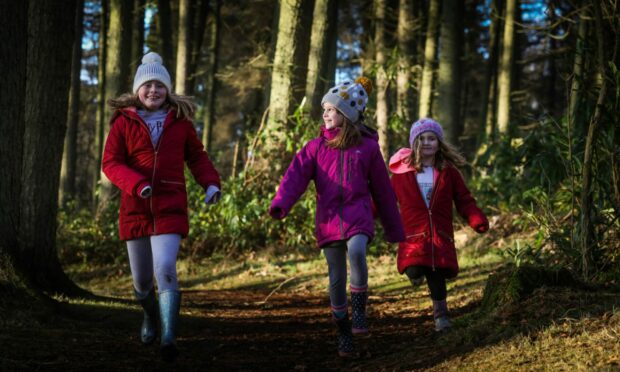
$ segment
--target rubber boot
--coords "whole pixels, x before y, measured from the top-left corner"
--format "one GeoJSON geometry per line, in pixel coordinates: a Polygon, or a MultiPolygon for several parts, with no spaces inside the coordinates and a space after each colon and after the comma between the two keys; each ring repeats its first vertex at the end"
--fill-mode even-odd
{"type": "Polygon", "coordinates": [[[447,302],[445,299],[439,301],[433,300],[433,313],[435,324],[435,331],[440,332],[447,331],[452,325],[450,321],[448,315],[448,311],[447,302]]]}
{"type": "Polygon", "coordinates": [[[337,326],[338,330],[338,350],[339,356],[344,357],[351,357],[354,355],[354,351],[353,338],[351,330],[351,325],[348,316],[347,312],[343,317],[339,319],[334,316],[333,319],[337,326]]]}
{"type": "Polygon", "coordinates": [[[361,291],[359,292],[351,292],[352,320],[352,334],[368,334],[369,330],[368,329],[366,314],[366,308],[368,296],[368,291],[361,291]]]}
{"type": "Polygon", "coordinates": [[[176,344],[176,336],[181,298],[181,293],[178,291],[173,290],[169,291],[166,291],[159,294],[160,315],[161,325],[161,341],[160,350],[163,360],[169,362],[175,360],[179,353],[176,344]]]}
{"type": "Polygon", "coordinates": [[[144,312],[144,316],[140,332],[140,339],[143,344],[148,345],[152,343],[156,339],[157,333],[158,306],[154,288],[153,287],[143,298],[141,293],[134,289],[134,295],[142,307],[144,312]]]}

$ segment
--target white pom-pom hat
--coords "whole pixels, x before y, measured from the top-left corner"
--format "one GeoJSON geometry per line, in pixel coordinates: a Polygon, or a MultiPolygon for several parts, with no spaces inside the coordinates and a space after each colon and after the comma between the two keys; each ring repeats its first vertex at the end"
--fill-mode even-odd
{"type": "Polygon", "coordinates": [[[150,52],[142,58],[142,64],[138,67],[134,78],[133,89],[134,94],[136,94],[141,86],[145,83],[149,81],[155,80],[160,82],[166,86],[168,93],[172,93],[172,85],[170,76],[167,70],[163,65],[163,61],[160,55],[154,52],[150,52]]]}

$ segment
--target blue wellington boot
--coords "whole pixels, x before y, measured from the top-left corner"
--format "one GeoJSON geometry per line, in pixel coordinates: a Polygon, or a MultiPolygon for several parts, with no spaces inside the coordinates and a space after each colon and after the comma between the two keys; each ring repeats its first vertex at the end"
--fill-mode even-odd
{"type": "Polygon", "coordinates": [[[368,291],[363,291],[361,292],[351,292],[352,316],[352,334],[368,334],[369,331],[368,328],[366,316],[366,308],[368,296],[368,291]]]}
{"type": "Polygon", "coordinates": [[[157,335],[157,329],[158,307],[154,287],[145,296],[134,289],[134,294],[144,311],[144,316],[141,328],[140,335],[141,342],[146,345],[152,344],[157,335]]]}
{"type": "Polygon", "coordinates": [[[161,324],[161,341],[160,350],[162,358],[167,362],[174,361],[179,353],[176,344],[176,336],[181,298],[181,293],[178,291],[173,290],[159,293],[160,316],[161,324]]]}
{"type": "Polygon", "coordinates": [[[337,318],[333,315],[333,319],[337,326],[338,330],[338,352],[339,356],[347,358],[355,356],[355,349],[353,343],[353,338],[351,328],[351,324],[349,321],[348,314],[346,314],[341,318],[337,318]]]}

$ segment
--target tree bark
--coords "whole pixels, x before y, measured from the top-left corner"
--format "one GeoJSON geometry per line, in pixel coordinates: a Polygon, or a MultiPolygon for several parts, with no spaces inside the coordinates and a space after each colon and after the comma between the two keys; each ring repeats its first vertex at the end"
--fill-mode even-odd
{"type": "MultiPolygon", "coordinates": [[[[72,293],[78,292],[78,288],[66,277],[59,263],[56,247],[56,220],[58,205],[57,195],[58,191],[62,150],[66,127],[69,87],[71,72],[71,56],[74,39],[74,26],[75,12],[68,12],[53,0],[31,2],[28,10],[27,75],[25,94],[25,127],[21,181],[22,187],[19,199],[21,207],[18,260],[20,264],[32,277],[33,282],[45,291],[72,293]]],[[[71,9],[75,9],[76,1],[68,1],[63,4],[71,9]]]]}
{"type": "Polygon", "coordinates": [[[76,179],[77,147],[77,134],[80,105],[81,70],[82,48],[83,23],[84,15],[84,0],[78,0],[76,9],[75,28],[76,35],[72,55],[71,83],[69,99],[69,110],[61,171],[61,181],[60,196],[61,204],[64,205],[70,200],[76,198],[76,179]]]}
{"type": "Polygon", "coordinates": [[[415,54],[415,20],[414,16],[415,12],[415,0],[399,0],[398,24],[397,28],[398,48],[399,52],[398,57],[397,89],[397,97],[396,101],[397,109],[397,113],[403,123],[411,122],[415,116],[413,91],[411,87],[411,69],[414,63],[412,58],[415,54]]]}
{"type": "Polygon", "coordinates": [[[131,58],[130,72],[135,72],[137,68],[141,63],[141,60],[144,54],[144,46],[145,38],[144,40],[145,27],[144,23],[145,15],[145,0],[134,0],[133,9],[133,16],[131,44],[132,43],[131,49],[132,53],[131,58]]]}
{"type": "Polygon", "coordinates": [[[283,144],[283,132],[288,126],[289,115],[293,113],[296,106],[300,103],[305,91],[309,43],[309,39],[312,17],[312,2],[308,0],[281,0],[280,5],[278,28],[278,34],[272,72],[271,85],[269,118],[265,130],[267,140],[265,144],[265,151],[277,151],[283,144]]]}
{"type": "Polygon", "coordinates": [[[206,147],[208,152],[212,151],[212,133],[215,122],[215,98],[218,87],[216,75],[218,71],[218,66],[220,42],[220,29],[221,25],[220,16],[221,0],[215,0],[214,8],[212,14],[212,20],[210,28],[210,39],[209,66],[206,79],[206,86],[207,92],[204,118],[205,122],[203,133],[203,142],[206,147]]]}
{"type": "Polygon", "coordinates": [[[97,103],[94,152],[93,157],[95,160],[95,167],[92,174],[93,179],[91,192],[92,198],[92,208],[95,212],[99,203],[99,192],[101,176],[101,167],[103,148],[106,112],[105,93],[106,82],[107,48],[107,37],[109,4],[109,0],[101,0],[101,9],[99,31],[98,54],[98,72],[97,103]]]}
{"type": "Polygon", "coordinates": [[[158,11],[157,13],[159,22],[158,29],[160,34],[162,49],[162,57],[165,65],[171,75],[172,82],[176,82],[175,71],[175,63],[173,41],[173,34],[172,17],[170,4],[170,0],[157,0],[157,5],[158,11]]]}
{"type": "Polygon", "coordinates": [[[335,58],[336,50],[338,15],[338,0],[316,0],[314,8],[310,49],[309,56],[307,81],[305,94],[310,107],[310,116],[314,118],[321,116],[322,109],[321,104],[322,97],[328,88],[333,85],[335,77],[335,66],[331,63],[335,58]]]}
{"type": "Polygon", "coordinates": [[[385,30],[386,4],[386,0],[374,0],[375,22],[375,33],[374,37],[375,49],[375,60],[377,65],[376,82],[376,108],[377,126],[379,138],[379,145],[384,161],[387,162],[389,156],[388,129],[388,109],[388,87],[389,81],[386,69],[387,60],[386,51],[385,30]]]}
{"type": "MultiPolygon", "coordinates": [[[[121,94],[132,90],[129,83],[130,79],[131,43],[132,32],[131,30],[133,1],[110,0],[110,14],[107,40],[106,73],[105,102],[109,99],[117,97],[121,94]]],[[[99,200],[100,208],[105,206],[109,200],[113,197],[114,187],[104,174],[101,172],[100,198],[99,200]]],[[[112,112],[109,110],[105,110],[104,121],[104,134],[106,139],[109,131],[110,120],[112,112]]]]}
{"type": "Polygon", "coordinates": [[[483,133],[485,138],[494,140],[495,124],[495,116],[496,112],[495,107],[497,92],[497,75],[499,47],[499,42],[501,34],[501,17],[503,5],[503,1],[492,0],[491,7],[491,22],[489,30],[490,39],[489,42],[489,57],[485,69],[483,88],[481,94],[481,109],[480,122],[485,124],[485,129],[483,133]]]}
{"type": "MultiPolygon", "coordinates": [[[[207,22],[209,6],[209,0],[198,0],[195,2],[194,11],[195,15],[192,24],[192,33],[193,37],[191,43],[192,49],[190,57],[189,69],[190,75],[189,84],[186,88],[189,95],[193,95],[196,89],[197,79],[198,73],[197,69],[201,59],[204,39],[207,26],[207,22]]],[[[214,4],[213,9],[219,7],[219,4],[214,4]]],[[[214,0],[214,3],[219,3],[219,0],[214,0]]]]}
{"type": "Polygon", "coordinates": [[[588,280],[592,275],[594,259],[594,253],[596,250],[594,239],[594,230],[592,220],[594,214],[592,210],[592,163],[595,143],[606,97],[608,80],[606,75],[607,71],[607,61],[605,55],[605,36],[603,30],[603,24],[601,6],[598,0],[592,1],[594,10],[596,31],[598,74],[601,76],[602,84],[600,88],[594,112],[589,125],[585,145],[582,175],[581,208],[581,234],[580,239],[582,267],[582,276],[584,280],[588,280]]]}
{"type": "Polygon", "coordinates": [[[0,110],[2,114],[0,118],[0,145],[0,298],[10,298],[17,294],[22,294],[26,293],[28,286],[23,282],[24,274],[16,264],[15,258],[19,251],[19,240],[18,236],[21,217],[20,204],[22,166],[25,125],[25,99],[27,51],[26,47],[28,31],[28,1],[9,1],[4,4],[0,17],[0,33],[3,37],[0,46],[0,78],[2,82],[0,86],[0,110]]]}
{"type": "Polygon", "coordinates": [[[503,37],[502,48],[498,77],[498,91],[497,126],[499,134],[503,136],[509,135],[510,129],[510,110],[511,106],[510,97],[511,93],[514,47],[513,49],[514,39],[514,23],[517,0],[507,0],[506,7],[506,12],[503,37]]]}
{"type": "Polygon", "coordinates": [[[445,132],[445,136],[448,142],[456,144],[463,130],[463,126],[460,118],[461,80],[461,71],[463,43],[463,22],[464,12],[463,1],[459,0],[443,0],[440,43],[441,47],[439,55],[438,89],[437,110],[436,117],[442,125],[445,132]]]}
{"type": "Polygon", "coordinates": [[[426,117],[431,116],[432,103],[433,77],[435,68],[437,49],[437,41],[439,21],[440,0],[430,0],[428,16],[428,23],[424,53],[424,64],[420,91],[419,112],[419,117],[426,117]]]}
{"type": "Polygon", "coordinates": [[[190,22],[191,0],[179,0],[179,12],[178,33],[176,62],[176,78],[175,89],[176,93],[184,95],[187,94],[188,76],[188,69],[190,60],[191,42],[191,24],[190,22]]]}

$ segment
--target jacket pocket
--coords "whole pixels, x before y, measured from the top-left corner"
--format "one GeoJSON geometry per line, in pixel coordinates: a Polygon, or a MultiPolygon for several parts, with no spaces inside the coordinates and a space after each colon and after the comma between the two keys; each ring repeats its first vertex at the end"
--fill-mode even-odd
{"type": "Polygon", "coordinates": [[[426,231],[422,232],[411,234],[406,235],[406,242],[409,243],[414,243],[419,242],[424,240],[427,236],[428,235],[426,231]]]}
{"type": "Polygon", "coordinates": [[[454,243],[454,239],[451,235],[446,232],[442,230],[438,230],[439,235],[446,239],[452,243],[454,243]]]}

